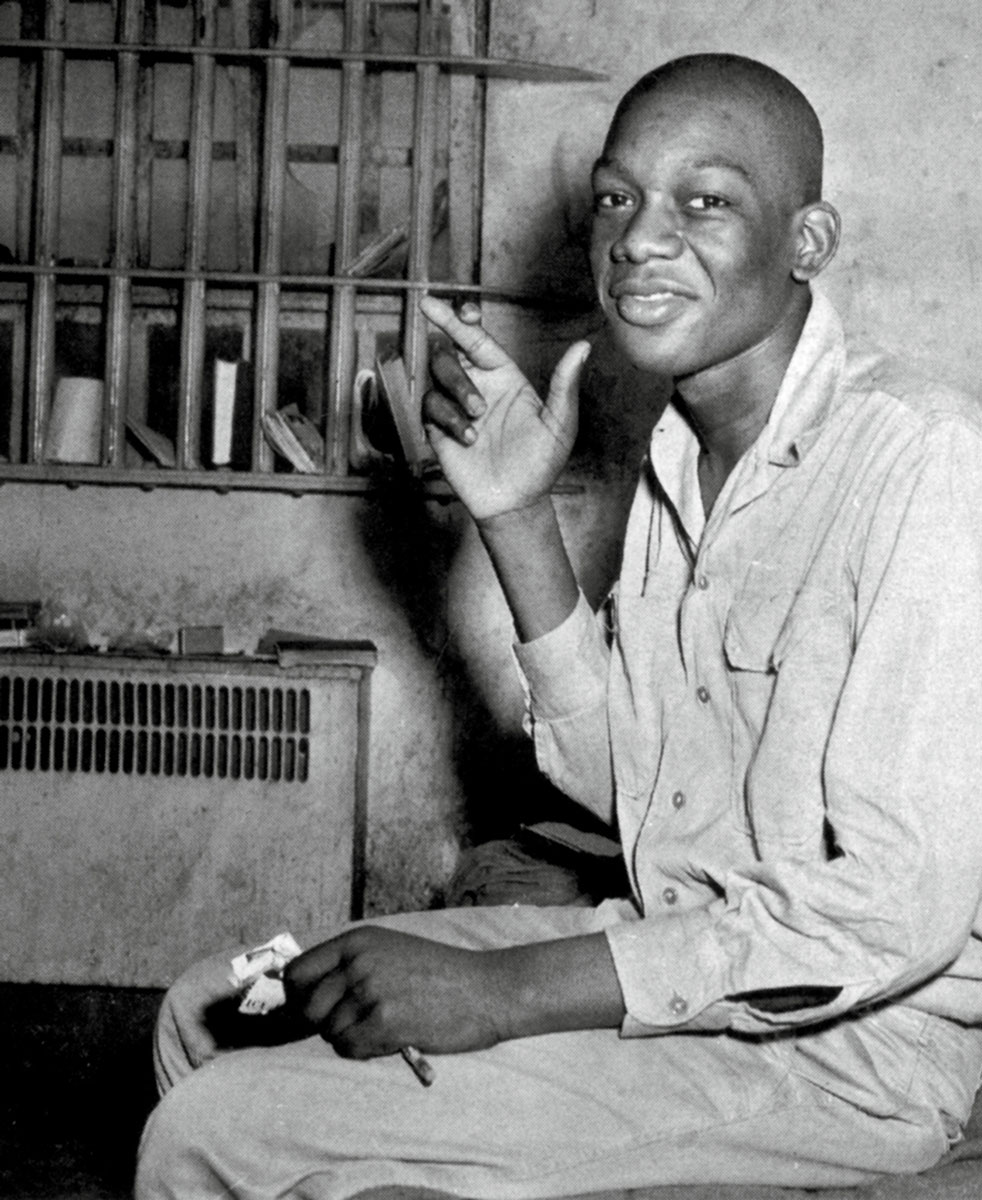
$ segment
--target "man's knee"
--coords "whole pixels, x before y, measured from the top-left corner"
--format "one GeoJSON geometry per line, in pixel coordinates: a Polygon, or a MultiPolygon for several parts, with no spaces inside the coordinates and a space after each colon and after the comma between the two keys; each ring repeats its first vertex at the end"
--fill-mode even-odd
{"type": "Polygon", "coordinates": [[[139,1151],[135,1191],[135,1200],[154,1200],[195,1194],[204,1197],[211,1194],[200,1187],[211,1175],[212,1148],[220,1134],[215,1126],[216,1116],[224,1111],[221,1098],[212,1082],[211,1073],[206,1067],[168,1091],[151,1114],[142,1135],[139,1151]],[[192,1192],[187,1189],[192,1186],[199,1190],[192,1192]]]}
{"type": "Polygon", "coordinates": [[[216,1009],[234,1003],[235,989],[229,979],[230,953],[209,957],[194,964],[179,976],[165,994],[157,1019],[154,1050],[158,1087],[162,1093],[214,1055],[217,1044],[211,1027],[216,1009]]]}

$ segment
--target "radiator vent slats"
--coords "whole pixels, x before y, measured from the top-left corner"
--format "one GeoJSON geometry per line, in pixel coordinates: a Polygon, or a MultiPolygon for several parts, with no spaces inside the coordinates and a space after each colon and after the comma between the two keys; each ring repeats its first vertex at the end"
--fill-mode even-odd
{"type": "Polygon", "coordinates": [[[306,687],[143,681],[62,675],[41,677],[24,673],[0,673],[0,771],[43,771],[257,780],[275,782],[304,782],[308,779],[311,724],[309,691],[306,687]]]}

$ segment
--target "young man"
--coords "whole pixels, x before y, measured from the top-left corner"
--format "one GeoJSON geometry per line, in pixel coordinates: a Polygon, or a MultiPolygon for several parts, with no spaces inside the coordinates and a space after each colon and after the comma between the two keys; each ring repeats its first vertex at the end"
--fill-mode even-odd
{"type": "Polygon", "coordinates": [[[560,360],[545,405],[473,313],[427,298],[423,311],[460,349],[434,364],[444,388],[426,400],[431,437],[447,477],[478,524],[514,614],[536,748],[542,768],[571,796],[618,827],[634,897],[588,909],[476,909],[399,916],[349,930],[307,951],[288,969],[287,990],[304,1038],[221,1054],[205,1014],[228,995],[226,955],[191,972],[172,989],[161,1018],[156,1057],[164,1096],[143,1138],[137,1197],[341,1198],[382,1183],[416,1184],[470,1197],[540,1197],[686,1180],[834,1186],[930,1166],[959,1135],[982,1071],[982,534],[982,444],[974,405],[908,377],[880,357],[853,358],[833,310],[809,288],[837,248],[838,216],[821,198],[821,129],[808,103],[781,75],[747,59],[712,54],[674,61],[643,78],[621,102],[594,173],[593,267],[600,302],[619,348],[634,366],[675,379],[674,399],[657,425],[628,526],[622,573],[603,626],[579,594],[548,495],[574,443],[576,382],[589,346],[579,342],[560,360]],[[437,1080],[423,1091],[395,1052],[410,1044],[432,1056],[437,1080]]]}

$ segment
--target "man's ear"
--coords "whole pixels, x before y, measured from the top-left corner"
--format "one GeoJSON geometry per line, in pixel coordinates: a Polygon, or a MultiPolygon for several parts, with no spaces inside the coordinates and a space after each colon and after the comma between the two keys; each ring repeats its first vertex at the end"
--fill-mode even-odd
{"type": "Polygon", "coordinates": [[[797,229],[792,277],[799,282],[807,282],[817,276],[833,258],[838,246],[840,233],[840,218],[836,209],[826,201],[820,201],[804,207],[798,211],[796,218],[797,229]]]}

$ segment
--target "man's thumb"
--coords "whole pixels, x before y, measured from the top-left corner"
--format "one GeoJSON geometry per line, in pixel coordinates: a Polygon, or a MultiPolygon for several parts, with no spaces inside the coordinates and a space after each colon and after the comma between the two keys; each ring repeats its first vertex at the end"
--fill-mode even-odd
{"type": "Polygon", "coordinates": [[[591,342],[581,339],[569,346],[556,366],[552,376],[546,406],[560,427],[566,426],[571,422],[576,424],[579,386],[584,366],[592,349],[591,342]]]}

